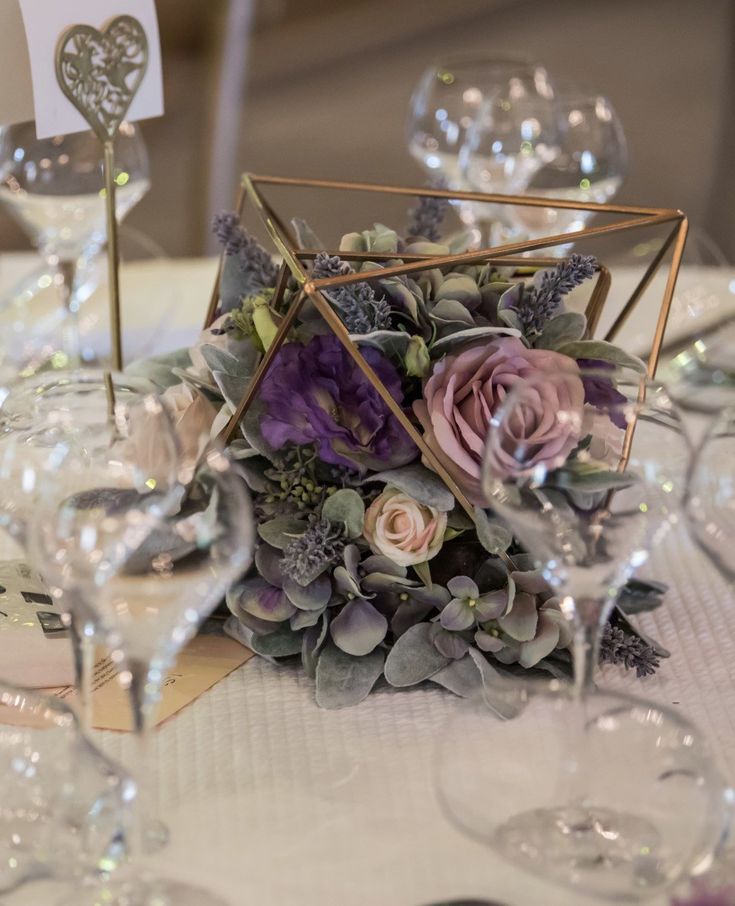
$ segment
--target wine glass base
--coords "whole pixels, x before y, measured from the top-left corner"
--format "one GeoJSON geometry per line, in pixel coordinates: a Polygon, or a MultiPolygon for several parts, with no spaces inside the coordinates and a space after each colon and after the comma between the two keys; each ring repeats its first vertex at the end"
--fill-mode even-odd
{"type": "Polygon", "coordinates": [[[69,897],[60,901],[56,906],[231,906],[227,902],[202,888],[171,880],[150,878],[150,879],[105,884],[74,891],[69,897]]]}
{"type": "Polygon", "coordinates": [[[585,886],[593,885],[600,893],[607,887],[605,876],[609,875],[611,889],[617,891],[621,887],[640,892],[651,886],[658,887],[662,882],[660,869],[663,853],[660,833],[652,823],[635,815],[592,806],[536,809],[513,817],[497,830],[497,846],[508,858],[533,872],[566,883],[585,886]]]}

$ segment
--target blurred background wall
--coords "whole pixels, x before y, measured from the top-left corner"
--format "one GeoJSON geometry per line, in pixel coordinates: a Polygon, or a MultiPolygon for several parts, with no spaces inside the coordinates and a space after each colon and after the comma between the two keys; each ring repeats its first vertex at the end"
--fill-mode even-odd
{"type": "MultiPolygon", "coordinates": [[[[244,33],[232,33],[233,8],[251,5],[249,0],[157,0],[164,46],[167,116],[143,126],[152,157],[153,190],[130,217],[131,224],[153,236],[171,255],[200,254],[206,247],[210,207],[235,194],[232,172],[215,173],[213,196],[210,175],[212,121],[218,92],[224,88],[241,101],[228,104],[225,126],[232,139],[237,167],[265,173],[423,184],[425,178],[406,150],[404,127],[410,93],[426,64],[458,51],[531,56],[545,63],[553,76],[576,79],[609,95],[621,118],[629,141],[630,169],[618,201],[682,208],[735,262],[735,0],[388,0],[254,0],[253,27],[249,47],[244,33]],[[221,55],[228,37],[238,59],[247,56],[247,79],[234,85],[221,72],[221,55]]],[[[2,214],[0,240],[4,248],[24,246],[25,241],[2,214]]]]}

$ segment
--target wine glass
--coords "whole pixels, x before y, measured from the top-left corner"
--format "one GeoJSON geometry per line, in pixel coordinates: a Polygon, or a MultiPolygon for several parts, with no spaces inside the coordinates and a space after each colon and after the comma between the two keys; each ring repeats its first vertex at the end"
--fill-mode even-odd
{"type": "MultiPolygon", "coordinates": [[[[119,486],[114,464],[97,470],[85,496],[73,493],[38,515],[31,534],[37,562],[52,561],[56,570],[70,576],[83,590],[84,605],[104,629],[113,660],[121,664],[132,707],[134,729],[141,745],[137,766],[139,789],[151,780],[145,743],[165,676],[179,650],[195,633],[200,623],[222,599],[228,587],[243,574],[250,562],[254,543],[253,522],[244,480],[225,454],[210,448],[185,484],[174,482],[169,486],[159,477],[153,494],[136,487],[125,493],[110,495],[105,489],[119,486]],[[94,506],[87,504],[90,493],[98,498],[94,506]]],[[[205,892],[170,881],[146,877],[131,870],[127,876],[91,890],[76,893],[69,903],[75,906],[103,901],[114,906],[175,902],[180,906],[207,906],[218,902],[205,892]]],[[[131,847],[141,846],[145,832],[139,794],[136,828],[130,840],[131,847]]]]}
{"type": "MultiPolygon", "coordinates": [[[[22,227],[47,263],[53,274],[65,312],[65,351],[74,365],[79,359],[79,342],[77,320],[79,305],[74,292],[78,267],[85,267],[100,251],[106,240],[105,197],[103,150],[99,141],[91,131],[37,140],[35,123],[27,122],[0,128],[0,200],[22,227]]],[[[138,126],[123,122],[115,142],[116,215],[121,222],[150,188],[148,155],[138,126]]]]}
{"type": "MultiPolygon", "coordinates": [[[[607,203],[617,193],[627,170],[627,146],[622,125],[610,101],[602,95],[555,83],[557,109],[560,120],[559,153],[533,174],[527,185],[529,195],[586,203],[607,203]]],[[[515,207],[512,213],[519,232],[533,238],[583,230],[593,215],[592,211],[530,207],[515,207]]],[[[563,255],[570,246],[555,247],[554,254],[563,255]]]]}
{"type": "Polygon", "coordinates": [[[0,789],[2,801],[0,813],[0,892],[7,893],[36,878],[49,876],[66,879],[78,878],[91,868],[101,870],[118,860],[121,854],[126,803],[134,794],[134,787],[128,778],[89,742],[78,726],[74,713],[56,697],[3,685],[0,689],[0,789]]]}
{"type": "MultiPolygon", "coordinates": [[[[12,388],[0,413],[0,479],[5,489],[0,502],[0,525],[23,547],[28,549],[28,524],[44,498],[52,501],[56,493],[66,494],[71,481],[80,489],[85,489],[99,467],[120,460],[121,480],[141,487],[161,474],[166,485],[173,481],[179,467],[179,449],[168,414],[156,396],[152,385],[143,379],[93,370],[43,373],[12,388]],[[155,444],[155,470],[141,468],[153,457],[147,445],[155,444]]],[[[99,634],[94,616],[80,607],[80,589],[54,568],[53,561],[45,560],[36,564],[71,632],[80,720],[85,731],[91,730],[91,694],[95,640],[99,634]]]]}
{"type": "MultiPolygon", "coordinates": [[[[563,713],[566,747],[559,757],[574,769],[564,771],[567,787],[553,790],[559,797],[510,818],[493,833],[499,848],[534,872],[605,895],[621,895],[658,884],[680,867],[678,853],[667,850],[667,837],[644,801],[637,813],[616,810],[614,797],[599,801],[599,784],[591,784],[600,751],[620,751],[609,740],[600,750],[589,731],[598,719],[593,692],[593,675],[599,659],[600,634],[622,586],[679,520],[690,459],[690,444],[679,413],[664,388],[631,368],[595,363],[577,368],[572,362],[553,371],[538,371],[519,377],[492,415],[483,468],[483,489],[489,505],[528,551],[559,600],[560,612],[571,623],[575,686],[564,702],[540,706],[563,713]]],[[[617,723],[640,761],[656,758],[656,724],[645,721],[634,731],[628,718],[617,723]]],[[[512,649],[499,659],[507,664],[514,661],[512,649]]]]}
{"type": "Polygon", "coordinates": [[[720,572],[731,582],[735,581],[735,558],[733,554],[733,541],[735,526],[735,478],[732,471],[732,456],[735,449],[735,408],[731,407],[725,409],[713,418],[693,458],[689,478],[686,503],[687,522],[693,538],[720,572]]]}
{"type": "MultiPolygon", "coordinates": [[[[412,97],[407,130],[410,153],[433,179],[438,178],[451,189],[466,189],[470,185],[463,170],[463,153],[469,138],[474,132],[475,123],[484,103],[498,99],[499,104],[507,103],[512,95],[516,104],[523,103],[529,108],[530,96],[552,100],[553,94],[545,69],[528,61],[460,55],[430,66],[424,72],[412,97]],[[524,94],[524,98],[514,99],[518,90],[524,94]]],[[[500,183],[505,186],[508,180],[504,179],[500,183]]]]}

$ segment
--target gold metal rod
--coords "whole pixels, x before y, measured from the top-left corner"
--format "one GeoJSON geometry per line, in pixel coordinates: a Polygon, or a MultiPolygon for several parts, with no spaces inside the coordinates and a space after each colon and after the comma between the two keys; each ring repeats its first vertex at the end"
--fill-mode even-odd
{"type": "Polygon", "coordinates": [[[261,201],[266,212],[282,235],[288,243],[292,249],[298,249],[299,244],[290,228],[285,224],[280,217],[267,200],[261,195],[261,201]]]}
{"type": "Polygon", "coordinates": [[[587,318],[587,334],[593,338],[608,296],[612,281],[610,272],[605,266],[600,265],[598,273],[598,277],[586,308],[585,315],[587,318]]]}
{"type": "Polygon", "coordinates": [[[276,285],[273,298],[271,302],[271,307],[276,314],[280,313],[281,304],[283,300],[287,286],[290,273],[288,266],[284,263],[280,268],[279,275],[276,285]]]}
{"type": "MultiPolygon", "coordinates": [[[[295,250],[295,254],[298,259],[304,261],[314,260],[320,254],[325,253],[330,256],[337,256],[346,261],[370,261],[374,262],[389,261],[399,259],[403,261],[422,261],[433,262],[435,256],[402,253],[356,252],[341,250],[325,250],[321,251],[311,250],[295,250]]],[[[500,265],[521,265],[527,267],[556,265],[566,259],[549,257],[525,258],[521,256],[512,256],[507,258],[493,258],[493,263],[500,265]]],[[[476,249],[477,263],[483,263],[487,255],[493,253],[494,249],[476,249]]]]}
{"type": "Polygon", "coordinates": [[[218,436],[217,440],[225,444],[231,441],[243,416],[253,403],[265,377],[276,355],[283,345],[292,326],[305,300],[305,296],[301,292],[294,302],[281,323],[271,344],[260,362],[244,396],[233,414],[218,436]]]}
{"type": "Polygon", "coordinates": [[[652,348],[648,362],[648,372],[651,377],[655,377],[659,361],[662,346],[675,289],[684,253],[689,227],[687,218],[683,216],[679,226],[666,286],[655,332],[652,348]]]}
{"type": "Polygon", "coordinates": [[[521,196],[490,194],[478,192],[459,192],[435,188],[420,188],[316,179],[304,179],[287,177],[265,176],[247,173],[243,175],[243,180],[248,179],[252,184],[345,190],[420,197],[444,198],[450,200],[462,200],[506,205],[560,209],[566,209],[616,214],[635,214],[649,216],[666,212],[673,215],[675,211],[670,209],[591,203],[582,203],[577,201],[545,198],[532,196],[521,196]]]}
{"type": "Polygon", "coordinates": [[[277,228],[269,216],[266,210],[260,195],[255,188],[250,178],[246,175],[243,179],[243,185],[251,202],[260,216],[272,240],[280,252],[295,278],[303,285],[306,281],[307,277],[292,249],[282,238],[277,228]]]}
{"type": "Polygon", "coordinates": [[[651,282],[658,271],[666,254],[678,232],[678,225],[668,235],[647,268],[626,304],[621,310],[605,336],[605,341],[612,342],[616,337],[637,305],[638,301],[648,288],[651,282]]]}
{"type": "Polygon", "coordinates": [[[118,229],[116,213],[116,187],[114,171],[114,143],[112,139],[104,141],[104,168],[106,195],[107,246],[108,268],[111,355],[114,371],[122,371],[124,362],[123,355],[119,270],[120,264],[118,238],[118,229]]]}
{"type": "MultiPolygon", "coordinates": [[[[203,327],[205,330],[209,328],[215,319],[220,299],[220,284],[224,263],[225,254],[224,250],[220,254],[217,272],[212,292],[203,327]]],[[[246,196],[245,188],[241,185],[238,190],[235,210],[239,218],[242,218],[246,196]]]]}
{"type": "MultiPolygon", "coordinates": [[[[681,219],[682,215],[678,212],[671,214],[667,212],[659,215],[588,228],[578,233],[560,234],[538,240],[531,240],[506,245],[487,251],[486,259],[490,261],[511,253],[535,250],[558,245],[584,238],[589,238],[653,226],[681,219]]],[[[375,273],[363,272],[359,276],[362,280],[379,279],[411,273],[427,269],[425,261],[416,261],[399,265],[386,267],[375,273]]],[[[477,258],[477,251],[434,257],[431,266],[437,268],[471,262],[477,258]]],[[[310,281],[308,290],[328,288],[349,284],[355,282],[355,273],[310,281]]]]}
{"type": "Polygon", "coordinates": [[[111,425],[114,425],[116,404],[114,385],[111,372],[106,370],[104,373],[104,382],[106,390],[107,400],[108,419],[111,425]]]}

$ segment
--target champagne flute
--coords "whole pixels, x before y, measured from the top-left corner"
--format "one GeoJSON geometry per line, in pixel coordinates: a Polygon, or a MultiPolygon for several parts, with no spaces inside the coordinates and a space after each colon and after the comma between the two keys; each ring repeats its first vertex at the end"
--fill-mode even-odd
{"type": "MultiPolygon", "coordinates": [[[[597,363],[578,368],[572,363],[553,372],[542,371],[522,376],[495,411],[488,436],[483,471],[483,488],[489,505],[530,553],[560,601],[561,613],[572,623],[575,684],[563,707],[555,700],[543,712],[557,711],[568,738],[562,753],[565,780],[553,801],[508,818],[494,837],[500,849],[534,872],[608,896],[622,896],[660,883],[681,869],[681,852],[670,847],[659,813],[640,799],[627,810],[616,808],[614,799],[600,803],[601,789],[592,782],[601,753],[622,751],[589,728],[603,727],[616,706],[600,707],[594,696],[593,676],[598,662],[600,634],[622,586],[679,520],[691,450],[680,414],[663,387],[633,370],[597,363]]],[[[615,723],[637,761],[656,760],[657,724],[628,717],[615,723]]],[[[671,743],[678,758],[685,744],[671,743]]],[[[625,707],[625,714],[636,715],[636,705],[625,707]]]]}
{"type": "MultiPolygon", "coordinates": [[[[121,664],[129,693],[139,751],[137,766],[139,791],[150,781],[146,742],[165,675],[179,650],[195,633],[200,623],[221,601],[227,588],[244,573],[251,560],[254,540],[253,521],[243,479],[225,455],[211,448],[200,462],[193,479],[189,473],[186,485],[157,478],[154,494],[133,487],[130,493],[101,497],[105,489],[119,484],[114,464],[96,470],[88,491],[98,495],[99,506],[91,507],[75,492],[38,516],[31,533],[37,561],[53,561],[56,570],[72,575],[83,590],[84,604],[103,628],[113,659],[121,664]]],[[[132,867],[126,876],[77,893],[67,902],[76,906],[103,901],[111,906],[145,906],[174,901],[179,906],[206,906],[220,902],[202,890],[139,874],[132,867]]],[[[139,792],[136,827],[130,839],[131,848],[142,845],[145,833],[139,792]]]]}
{"type": "MultiPolygon", "coordinates": [[[[99,253],[106,241],[104,166],[101,145],[91,131],[44,139],[36,138],[35,122],[27,122],[0,128],[0,200],[25,231],[53,273],[65,313],[64,326],[64,350],[72,367],[79,364],[80,350],[77,319],[79,303],[74,293],[78,268],[87,266],[99,253]]],[[[116,167],[115,171],[117,216],[121,222],[150,188],[148,155],[138,126],[123,122],[115,142],[116,167]]]]}

